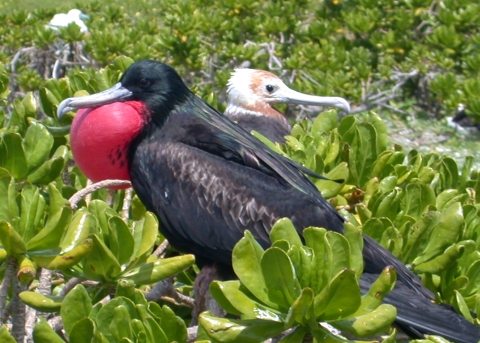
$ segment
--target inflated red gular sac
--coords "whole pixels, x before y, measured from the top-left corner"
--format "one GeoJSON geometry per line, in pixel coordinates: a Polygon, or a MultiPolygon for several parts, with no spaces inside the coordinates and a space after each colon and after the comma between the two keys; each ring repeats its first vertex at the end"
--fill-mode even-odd
{"type": "MultiPolygon", "coordinates": [[[[71,126],[71,149],[75,162],[85,175],[94,182],[106,180],[125,180],[130,181],[130,177],[128,157],[128,147],[148,121],[149,115],[142,102],[136,101],[126,101],[113,103],[97,107],[78,110],[71,126]]],[[[110,188],[115,189],[127,188],[129,186],[116,186],[110,188]]]]}

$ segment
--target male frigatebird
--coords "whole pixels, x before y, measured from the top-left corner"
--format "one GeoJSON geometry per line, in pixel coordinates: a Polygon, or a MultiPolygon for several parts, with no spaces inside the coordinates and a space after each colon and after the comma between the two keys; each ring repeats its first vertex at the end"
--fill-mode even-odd
{"type": "Polygon", "coordinates": [[[290,134],[292,128],[290,123],[285,116],[272,106],[276,104],[288,104],[311,105],[336,107],[347,113],[350,113],[350,105],[346,100],[340,97],[314,96],[301,93],[288,88],[282,80],[277,76],[267,71],[252,69],[236,69],[229,80],[227,90],[227,106],[224,113],[228,118],[237,123],[249,132],[255,130],[273,142],[285,142],[284,137],[290,134]]]}
{"type": "MultiPolygon", "coordinates": [[[[174,69],[160,62],[145,60],[133,64],[124,74],[118,84],[104,92],[84,97],[66,99],[58,106],[59,117],[70,110],[95,107],[108,104],[112,105],[82,112],[76,127],[72,125],[72,140],[88,136],[94,126],[99,125],[106,128],[95,133],[97,143],[104,145],[91,155],[74,153],[75,159],[83,164],[82,170],[88,175],[90,169],[99,170],[98,166],[105,166],[103,179],[110,179],[110,172],[115,169],[127,170],[133,186],[145,206],[157,215],[161,223],[161,231],[171,244],[181,251],[195,254],[199,266],[215,264],[225,272],[231,270],[231,254],[234,246],[243,235],[244,230],[249,230],[263,247],[269,247],[268,233],[275,220],[289,216],[299,232],[309,226],[316,226],[343,233],[343,219],[321,195],[317,188],[305,175],[308,170],[271,150],[250,134],[190,92],[174,69]],[[122,105],[125,123],[134,122],[134,131],[127,131],[128,125],[120,125],[114,132],[105,129],[119,119],[122,105]],[[107,112],[113,107],[117,117],[112,120],[107,112]],[[95,121],[88,117],[95,113],[95,121]]],[[[393,265],[397,272],[399,286],[395,300],[413,312],[404,311],[404,318],[398,316],[398,321],[413,328],[411,332],[439,334],[461,343],[477,342],[480,338],[480,329],[460,316],[428,301],[434,297],[405,266],[389,252],[369,237],[364,235],[364,253],[365,267],[362,285],[371,285],[370,277],[377,275],[388,265],[393,265]],[[402,298],[406,295],[420,300],[412,307],[402,298]]],[[[81,142],[77,142],[81,153],[81,142]]]]}

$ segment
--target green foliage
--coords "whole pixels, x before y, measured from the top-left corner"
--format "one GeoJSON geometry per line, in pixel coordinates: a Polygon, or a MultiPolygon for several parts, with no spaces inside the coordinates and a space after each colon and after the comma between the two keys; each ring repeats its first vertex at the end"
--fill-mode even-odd
{"type": "Polygon", "coordinates": [[[233,266],[239,281],[213,282],[210,289],[214,297],[227,312],[240,316],[240,320],[215,318],[205,313],[200,316],[200,323],[211,340],[221,342],[259,342],[279,334],[288,329],[293,329],[285,339],[291,342],[302,342],[306,334],[310,335],[320,342],[327,338],[333,342],[344,342],[344,338],[334,335],[318,322],[325,322],[358,336],[370,336],[388,327],[395,319],[396,311],[393,306],[382,304],[383,297],[393,288],[396,277],[395,271],[390,268],[385,269],[368,293],[362,297],[358,283],[363,267],[362,259],[363,238],[359,230],[347,223],[345,236],[318,228],[308,228],[303,232],[306,242],[304,246],[290,219],[281,219],[273,226],[270,236],[272,247],[264,251],[247,230],[243,239],[238,242],[233,251],[233,266]]]}
{"type": "MultiPolygon", "coordinates": [[[[60,312],[66,334],[70,342],[147,342],[164,343],[176,341],[180,343],[188,341],[185,323],[178,317],[174,313],[171,309],[166,306],[161,307],[156,302],[147,302],[142,293],[134,288],[134,284],[124,280],[119,280],[117,287],[117,296],[105,305],[99,303],[93,304],[85,288],[80,285],[76,286],[65,298],[60,312]]],[[[33,330],[33,339],[35,343],[65,342],[51,328],[44,320],[40,320],[33,330]]]]}

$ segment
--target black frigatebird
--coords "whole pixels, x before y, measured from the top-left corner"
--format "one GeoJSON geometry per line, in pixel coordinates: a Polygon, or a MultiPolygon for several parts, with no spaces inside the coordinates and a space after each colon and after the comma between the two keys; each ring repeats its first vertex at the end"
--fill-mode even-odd
{"type": "Polygon", "coordinates": [[[273,142],[285,142],[284,137],[290,134],[292,128],[291,125],[285,116],[272,106],[276,104],[288,104],[311,105],[336,107],[347,113],[350,113],[350,106],[347,100],[340,97],[317,96],[309,95],[295,91],[287,87],[283,81],[277,76],[267,71],[252,69],[244,69],[240,68],[235,70],[228,82],[227,91],[227,106],[224,113],[228,118],[237,123],[249,132],[253,130],[257,131],[273,142]]]}
{"type": "MultiPolygon", "coordinates": [[[[95,142],[98,148],[89,154],[82,153],[82,142],[78,142],[80,153],[73,155],[87,176],[94,169],[99,178],[108,179],[115,169],[126,170],[136,192],[147,208],[158,216],[163,234],[177,250],[195,254],[199,266],[215,264],[224,272],[231,271],[231,255],[233,247],[243,235],[244,230],[250,230],[261,245],[269,247],[268,233],[274,222],[283,217],[289,217],[299,232],[309,226],[316,226],[342,233],[344,220],[321,195],[317,188],[304,174],[307,170],[271,150],[247,132],[190,92],[174,69],[160,62],[145,60],[131,65],[118,84],[106,91],[84,97],[66,99],[58,106],[59,117],[71,110],[113,104],[81,112],[76,126],[72,125],[72,149],[76,139],[98,135],[95,142]],[[117,117],[112,119],[107,112],[113,107],[117,117]],[[129,122],[134,122],[134,130],[128,131],[129,122]],[[91,134],[96,125],[104,128],[91,134]],[[108,130],[109,125],[118,126],[115,131],[108,130]],[[125,125],[115,125],[118,120],[125,121],[125,125]]],[[[414,274],[389,252],[368,236],[364,236],[364,256],[365,264],[363,284],[371,284],[368,275],[377,275],[389,264],[396,269],[400,288],[396,301],[403,305],[405,293],[413,298],[417,297],[430,306],[431,317],[422,319],[428,311],[411,307],[415,313],[403,320],[421,333],[439,334],[461,343],[477,342],[480,338],[480,329],[456,314],[424,300],[433,298],[432,294],[425,288],[414,274]]]]}

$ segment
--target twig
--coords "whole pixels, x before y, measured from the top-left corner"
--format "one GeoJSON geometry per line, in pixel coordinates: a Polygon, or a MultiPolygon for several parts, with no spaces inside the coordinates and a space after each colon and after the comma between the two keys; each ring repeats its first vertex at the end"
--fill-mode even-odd
{"type": "Polygon", "coordinates": [[[185,305],[186,307],[193,308],[194,304],[194,299],[190,297],[184,295],[176,291],[173,286],[173,278],[169,278],[159,282],[153,286],[151,290],[146,295],[145,293],[145,298],[149,301],[156,301],[159,299],[168,300],[168,297],[172,298],[178,304],[185,305]]]}
{"type": "Polygon", "coordinates": [[[108,187],[125,186],[129,186],[131,185],[130,181],[122,180],[105,180],[90,185],[77,192],[69,199],[70,205],[72,209],[76,209],[79,201],[84,197],[100,189],[108,187]]]}
{"type": "Polygon", "coordinates": [[[129,212],[133,194],[133,188],[129,187],[131,188],[126,189],[125,192],[124,200],[123,200],[121,216],[124,221],[124,222],[128,224],[129,216],[129,212]]]}
{"type": "Polygon", "coordinates": [[[58,295],[60,296],[64,296],[68,294],[75,286],[81,283],[82,283],[83,279],[78,278],[74,277],[75,278],[71,278],[64,286],[61,290],[58,295]]]}
{"type": "Polygon", "coordinates": [[[19,281],[15,276],[13,279],[13,296],[11,301],[13,314],[12,319],[12,326],[11,335],[15,338],[17,342],[23,342],[26,335],[25,329],[26,323],[26,305],[21,301],[18,294],[26,289],[26,287],[20,285],[19,281]]]}
{"type": "Polygon", "coordinates": [[[168,241],[165,239],[157,248],[152,254],[158,257],[162,256],[165,252],[169,245],[168,241]]]}
{"type": "Polygon", "coordinates": [[[195,342],[197,338],[198,332],[198,326],[194,326],[192,327],[188,327],[187,330],[187,337],[188,335],[187,342],[190,343],[195,342]]]}
{"type": "Polygon", "coordinates": [[[52,328],[55,332],[60,332],[63,328],[63,322],[61,317],[60,316],[56,316],[48,320],[48,323],[52,328]]]}
{"type": "Polygon", "coordinates": [[[7,312],[6,305],[7,299],[12,283],[12,282],[15,277],[18,261],[14,258],[9,258],[6,263],[6,268],[4,276],[2,282],[0,286],[0,325],[4,324],[7,319],[7,312]]]}

